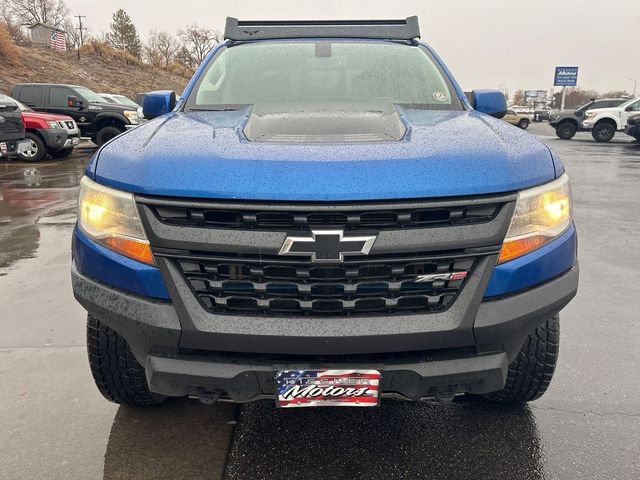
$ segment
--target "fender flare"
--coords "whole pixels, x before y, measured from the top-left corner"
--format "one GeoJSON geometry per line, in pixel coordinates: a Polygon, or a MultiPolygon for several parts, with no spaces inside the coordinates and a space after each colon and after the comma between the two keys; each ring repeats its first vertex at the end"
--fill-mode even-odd
{"type": "Polygon", "coordinates": [[[596,127],[595,126],[604,121],[607,122],[612,123],[615,125],[616,131],[618,131],[622,130],[621,122],[616,118],[615,117],[610,115],[606,115],[596,120],[596,121],[593,125],[594,129],[596,127]]]}
{"type": "Polygon", "coordinates": [[[581,123],[577,118],[573,117],[565,117],[556,121],[557,126],[556,128],[565,123],[572,123],[579,130],[582,128],[581,123]]]}
{"type": "Polygon", "coordinates": [[[123,123],[126,125],[132,124],[124,115],[118,113],[112,112],[105,112],[97,115],[93,123],[94,125],[100,122],[104,119],[113,119],[123,123]]]}

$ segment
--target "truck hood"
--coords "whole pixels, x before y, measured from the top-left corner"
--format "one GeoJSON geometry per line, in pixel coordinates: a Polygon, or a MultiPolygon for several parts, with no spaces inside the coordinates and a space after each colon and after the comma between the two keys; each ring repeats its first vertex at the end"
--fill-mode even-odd
{"type": "Polygon", "coordinates": [[[612,107],[608,108],[590,109],[586,111],[585,112],[585,116],[591,112],[595,112],[599,114],[619,114],[622,110],[624,110],[619,107],[612,107]]]}
{"type": "Polygon", "coordinates": [[[74,120],[70,117],[65,115],[46,113],[31,111],[23,111],[22,114],[24,119],[34,119],[48,121],[71,121],[74,120]]]}
{"type": "Polygon", "coordinates": [[[250,113],[248,108],[241,111],[173,113],[149,122],[112,140],[97,153],[87,167],[87,174],[100,183],[130,192],[164,196],[224,199],[311,201],[347,201],[443,197],[487,194],[513,191],[550,181],[557,175],[551,151],[536,138],[504,122],[473,111],[431,111],[398,109],[406,129],[403,139],[395,141],[331,143],[265,143],[248,141],[243,129],[250,113]]]}

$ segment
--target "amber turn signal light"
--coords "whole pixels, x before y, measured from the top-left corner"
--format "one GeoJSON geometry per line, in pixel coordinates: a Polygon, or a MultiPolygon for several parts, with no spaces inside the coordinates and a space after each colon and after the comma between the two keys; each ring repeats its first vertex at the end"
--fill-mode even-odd
{"type": "Polygon", "coordinates": [[[112,250],[125,256],[155,267],[155,263],[149,243],[131,239],[119,237],[108,237],[101,240],[105,245],[112,250]]]}

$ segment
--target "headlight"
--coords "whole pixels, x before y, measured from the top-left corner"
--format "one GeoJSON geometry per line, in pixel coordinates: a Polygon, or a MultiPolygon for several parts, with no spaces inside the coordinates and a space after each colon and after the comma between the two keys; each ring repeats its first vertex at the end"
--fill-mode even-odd
{"type": "Polygon", "coordinates": [[[139,123],[139,119],[138,112],[136,111],[125,111],[124,114],[127,119],[133,124],[137,124],[139,123]]]}
{"type": "Polygon", "coordinates": [[[585,116],[585,120],[588,120],[594,118],[596,116],[596,112],[587,112],[585,116]]]}
{"type": "Polygon", "coordinates": [[[52,129],[57,129],[61,128],[58,122],[56,121],[48,121],[49,127],[52,129]]]}
{"type": "Polygon", "coordinates": [[[105,187],[94,182],[85,176],[80,183],[80,191],[78,205],[78,219],[79,227],[92,239],[103,246],[132,259],[151,265],[155,265],[149,244],[140,221],[132,194],[105,187]]]}
{"type": "Polygon", "coordinates": [[[536,250],[563,233],[570,226],[572,219],[572,210],[571,193],[568,175],[564,174],[556,180],[544,185],[519,192],[515,210],[508,233],[503,244],[498,263],[509,261],[536,250]]]}

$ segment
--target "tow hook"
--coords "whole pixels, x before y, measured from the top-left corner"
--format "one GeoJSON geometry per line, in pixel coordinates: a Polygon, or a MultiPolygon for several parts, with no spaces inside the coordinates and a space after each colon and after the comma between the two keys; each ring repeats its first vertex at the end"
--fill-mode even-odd
{"type": "Polygon", "coordinates": [[[434,396],[436,400],[440,402],[445,403],[451,402],[456,395],[456,386],[450,386],[445,386],[437,387],[436,392],[434,396]]]}
{"type": "Polygon", "coordinates": [[[222,394],[222,390],[217,390],[209,391],[202,388],[198,389],[197,397],[200,402],[205,405],[213,405],[219,401],[222,394]]]}

